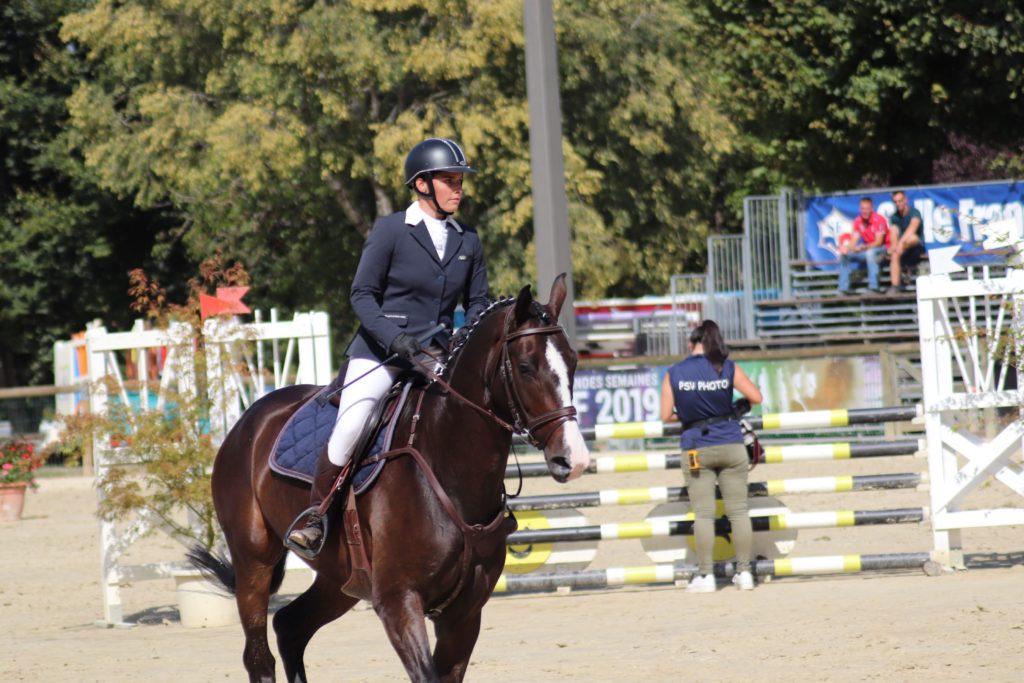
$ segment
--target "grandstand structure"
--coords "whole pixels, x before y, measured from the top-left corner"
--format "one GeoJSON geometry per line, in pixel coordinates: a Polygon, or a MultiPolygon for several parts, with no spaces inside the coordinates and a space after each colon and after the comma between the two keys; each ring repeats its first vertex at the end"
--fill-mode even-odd
{"type": "MultiPolygon", "coordinates": [[[[703,317],[717,320],[732,348],[764,351],[833,347],[841,345],[900,345],[918,342],[918,315],[914,276],[930,272],[927,258],[918,267],[918,272],[904,277],[904,292],[890,295],[868,291],[863,277],[854,273],[854,294],[839,296],[837,262],[817,260],[808,245],[805,200],[801,194],[784,188],[777,195],[745,197],[743,233],[708,236],[706,273],[673,276],[669,296],[577,303],[577,338],[581,356],[595,358],[646,356],[677,356],[685,350],[686,335],[703,317]]],[[[1006,262],[991,251],[976,251],[969,254],[988,256],[986,264],[994,277],[1002,274],[1006,262]]],[[[982,212],[958,216],[961,226],[995,219],[999,216],[982,212]]],[[[896,188],[878,188],[831,195],[854,197],[864,195],[887,196],[896,188]]],[[[908,188],[909,192],[925,194],[932,188],[946,187],[966,191],[986,184],[908,188]]],[[[883,264],[881,283],[889,282],[887,264],[883,264]]],[[[1015,212],[1004,207],[1005,216],[1015,212]]],[[[815,235],[821,226],[811,226],[815,235]]]]}

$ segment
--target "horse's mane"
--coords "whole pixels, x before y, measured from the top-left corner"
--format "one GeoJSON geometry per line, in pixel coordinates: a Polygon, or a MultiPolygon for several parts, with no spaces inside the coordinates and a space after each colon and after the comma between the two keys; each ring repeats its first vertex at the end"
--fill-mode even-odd
{"type": "MultiPolygon", "coordinates": [[[[454,336],[451,348],[443,363],[442,378],[448,381],[456,363],[458,357],[473,335],[482,325],[484,321],[488,319],[499,310],[503,310],[517,301],[515,296],[503,296],[490,301],[484,311],[475,319],[467,322],[454,336]]],[[[532,308],[535,314],[546,324],[550,324],[549,316],[545,307],[533,299],[532,308]]]]}

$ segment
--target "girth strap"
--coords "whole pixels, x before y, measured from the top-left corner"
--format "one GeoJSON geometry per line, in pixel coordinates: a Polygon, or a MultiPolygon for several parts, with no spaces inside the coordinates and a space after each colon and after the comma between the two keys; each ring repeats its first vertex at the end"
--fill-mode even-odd
{"type": "MultiPolygon", "coordinates": [[[[454,589],[440,604],[429,609],[425,614],[433,618],[439,616],[460,594],[465,584],[473,550],[478,541],[501,528],[505,520],[505,510],[500,508],[494,518],[486,525],[466,523],[420,451],[413,446],[425,389],[421,391],[417,403],[407,446],[376,455],[368,461],[388,460],[410,455],[420,468],[445,511],[461,531],[463,538],[463,547],[460,559],[459,579],[454,589]]],[[[347,499],[344,519],[351,564],[351,576],[342,589],[346,594],[365,599],[369,597],[372,568],[359,522],[356,497],[351,490],[347,499]]]]}

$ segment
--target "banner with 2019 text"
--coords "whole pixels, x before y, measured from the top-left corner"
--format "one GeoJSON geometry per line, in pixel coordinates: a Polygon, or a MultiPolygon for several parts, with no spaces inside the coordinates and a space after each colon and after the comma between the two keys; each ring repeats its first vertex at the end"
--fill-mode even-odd
{"type": "MultiPolygon", "coordinates": [[[[862,356],[756,360],[743,360],[738,363],[762,392],[765,403],[754,408],[754,413],[793,412],[847,408],[876,408],[882,406],[882,386],[881,365],[877,355],[862,356]]],[[[629,367],[583,368],[576,371],[572,401],[578,412],[578,421],[583,428],[597,425],[660,420],[661,383],[669,367],[662,365],[638,365],[629,367]]]]}

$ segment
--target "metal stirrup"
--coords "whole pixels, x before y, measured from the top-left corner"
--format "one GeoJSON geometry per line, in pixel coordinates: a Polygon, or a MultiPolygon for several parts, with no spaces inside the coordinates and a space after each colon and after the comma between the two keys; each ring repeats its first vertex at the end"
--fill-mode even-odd
{"type": "Polygon", "coordinates": [[[319,544],[315,549],[307,549],[293,542],[290,538],[291,535],[300,521],[307,519],[311,514],[319,514],[319,506],[311,506],[299,514],[289,527],[284,536],[283,543],[285,547],[305,559],[312,560],[316,558],[322,550],[327,538],[329,526],[328,525],[327,515],[320,515],[322,532],[319,544]]]}

